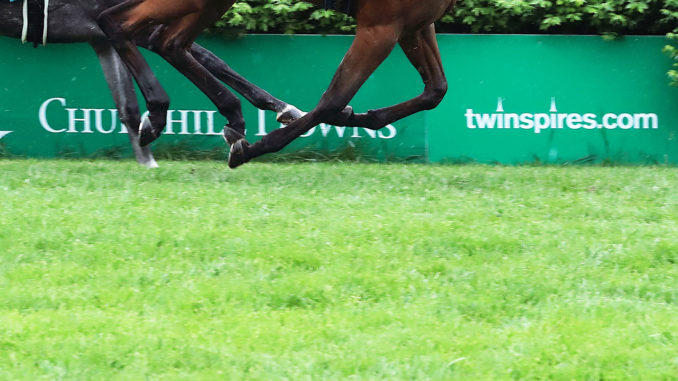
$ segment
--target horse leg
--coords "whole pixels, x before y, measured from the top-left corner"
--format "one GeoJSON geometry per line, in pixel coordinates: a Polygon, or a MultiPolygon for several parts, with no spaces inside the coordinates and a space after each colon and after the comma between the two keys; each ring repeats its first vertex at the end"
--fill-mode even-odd
{"type": "Polygon", "coordinates": [[[191,48],[191,55],[216,77],[239,93],[252,104],[259,109],[273,111],[277,113],[277,120],[282,123],[288,124],[304,115],[298,108],[274,97],[269,93],[253,84],[236,72],[222,60],[211,52],[197,44],[193,44],[191,48]]]}
{"type": "Polygon", "coordinates": [[[103,12],[98,16],[98,23],[138,84],[141,92],[145,99],[149,116],[141,121],[139,128],[139,142],[141,146],[146,146],[159,137],[166,124],[166,117],[169,106],[169,97],[153,73],[150,67],[141,54],[132,40],[134,35],[147,25],[145,18],[130,22],[126,21],[131,11],[143,1],[137,0],[130,0],[103,12]]]}
{"type": "Polygon", "coordinates": [[[351,115],[347,118],[343,114],[341,117],[333,116],[326,123],[352,127],[362,127],[376,130],[394,122],[418,112],[435,108],[442,100],[447,91],[447,84],[436,39],[434,25],[432,24],[424,28],[403,37],[399,42],[407,57],[420,74],[425,86],[423,93],[417,97],[397,105],[375,110],[371,110],[366,113],[351,115]]]}
{"type": "Polygon", "coordinates": [[[132,79],[129,73],[117,53],[111,45],[106,42],[98,42],[90,42],[98,57],[108,85],[119,113],[120,118],[123,124],[127,127],[129,139],[135,155],[136,161],[140,164],[150,168],[154,168],[158,167],[149,146],[140,147],[138,131],[130,126],[137,127],[140,123],[140,112],[132,79]]]}
{"type": "Polygon", "coordinates": [[[224,137],[230,145],[245,136],[245,121],[242,113],[240,100],[232,93],[206,68],[192,56],[186,47],[192,45],[192,38],[191,27],[196,24],[193,16],[189,16],[165,28],[150,39],[151,48],[180,72],[202,91],[214,104],[220,113],[228,119],[228,124],[224,129],[224,137]]]}
{"type": "Polygon", "coordinates": [[[398,40],[400,30],[393,25],[381,25],[358,30],[352,45],[348,51],[334,76],[328,89],[321,98],[317,106],[309,113],[285,127],[273,131],[257,142],[251,145],[243,139],[232,145],[229,160],[229,167],[234,168],[254,158],[267,153],[277,152],[296,138],[318,124],[345,110],[349,102],[368,78],[391,52],[398,40]]]}

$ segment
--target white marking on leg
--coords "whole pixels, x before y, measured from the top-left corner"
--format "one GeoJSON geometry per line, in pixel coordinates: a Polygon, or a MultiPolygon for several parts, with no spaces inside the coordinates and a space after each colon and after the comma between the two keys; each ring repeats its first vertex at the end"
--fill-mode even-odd
{"type": "Polygon", "coordinates": [[[141,120],[138,131],[140,135],[142,131],[144,126],[147,122],[150,123],[150,118],[149,120],[148,116],[144,116],[141,120]]]}
{"type": "Polygon", "coordinates": [[[145,163],[144,164],[145,166],[150,169],[159,168],[159,166],[153,157],[152,157],[145,163]]]}
{"type": "Polygon", "coordinates": [[[22,35],[21,39],[22,43],[26,43],[27,41],[28,27],[28,0],[24,0],[22,12],[23,22],[22,31],[22,35]]]}
{"type": "Polygon", "coordinates": [[[306,115],[307,113],[300,110],[296,107],[288,104],[282,111],[278,112],[276,116],[276,120],[280,121],[281,116],[286,113],[295,111],[299,113],[300,117],[300,118],[306,115]]]}
{"type": "Polygon", "coordinates": [[[281,116],[285,113],[290,111],[291,109],[292,111],[292,107],[291,105],[287,105],[285,108],[276,114],[276,119],[279,120],[281,116]]]}
{"type": "Polygon", "coordinates": [[[49,0],[44,0],[44,10],[43,31],[43,45],[44,47],[47,43],[48,23],[48,16],[49,0]]]}

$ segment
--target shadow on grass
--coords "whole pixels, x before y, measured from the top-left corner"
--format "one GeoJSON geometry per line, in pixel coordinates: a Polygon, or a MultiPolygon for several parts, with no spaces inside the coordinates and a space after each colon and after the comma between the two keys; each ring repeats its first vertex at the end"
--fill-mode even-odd
{"type": "MultiPolygon", "coordinates": [[[[314,147],[305,148],[291,152],[284,151],[263,156],[254,160],[255,162],[270,163],[350,162],[357,163],[414,163],[418,164],[427,163],[425,156],[415,155],[407,157],[399,157],[394,154],[389,154],[379,157],[365,153],[367,149],[359,144],[351,142],[333,150],[320,150],[314,147]]],[[[662,160],[653,155],[641,155],[633,160],[622,155],[602,157],[593,154],[573,160],[552,162],[541,160],[536,154],[532,160],[508,164],[497,161],[480,162],[470,157],[462,156],[455,158],[448,158],[432,164],[441,165],[481,165],[499,166],[504,165],[546,167],[573,166],[626,167],[641,166],[659,166],[674,167],[678,165],[668,162],[667,157],[662,160]]],[[[229,147],[225,145],[207,149],[202,148],[188,142],[182,141],[175,143],[159,143],[153,146],[154,157],[160,161],[228,161],[229,147]]],[[[55,158],[61,160],[109,160],[116,161],[133,159],[133,154],[128,146],[113,146],[101,149],[88,155],[84,150],[67,146],[60,149],[55,158]]],[[[5,143],[0,143],[0,159],[27,159],[27,156],[15,154],[8,150],[5,143]]]]}
{"type": "MultiPolygon", "coordinates": [[[[269,154],[256,159],[253,161],[267,163],[285,163],[326,162],[353,162],[376,163],[388,162],[399,163],[425,163],[425,158],[421,156],[398,157],[394,154],[381,157],[367,154],[368,149],[362,145],[351,142],[333,150],[323,150],[311,147],[289,152],[285,151],[269,154]]],[[[173,144],[159,144],[153,148],[155,159],[162,160],[199,161],[227,161],[229,154],[229,146],[217,147],[208,150],[202,149],[185,142],[180,142],[173,144]]]]}

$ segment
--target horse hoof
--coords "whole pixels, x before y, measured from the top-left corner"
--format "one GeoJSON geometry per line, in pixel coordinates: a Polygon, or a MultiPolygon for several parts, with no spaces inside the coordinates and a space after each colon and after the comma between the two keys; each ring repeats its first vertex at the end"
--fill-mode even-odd
{"type": "Polygon", "coordinates": [[[152,155],[153,154],[149,154],[147,155],[137,156],[136,159],[137,163],[149,169],[159,168],[158,164],[152,155]]]}
{"type": "Polygon", "coordinates": [[[247,154],[247,150],[250,144],[244,139],[240,139],[231,145],[228,162],[230,168],[234,169],[250,160],[247,154]]]}
{"type": "Polygon", "coordinates": [[[149,169],[152,169],[159,168],[159,166],[153,157],[151,159],[141,164],[143,165],[149,169]]]}
{"type": "Polygon", "coordinates": [[[159,136],[155,131],[152,126],[150,120],[146,117],[141,121],[139,128],[139,146],[143,147],[148,145],[157,139],[159,136]]]}
{"type": "Polygon", "coordinates": [[[281,123],[286,125],[306,115],[306,113],[291,105],[287,105],[281,112],[277,113],[277,121],[281,123]]]}
{"type": "Polygon", "coordinates": [[[227,143],[232,146],[234,144],[238,141],[244,139],[245,139],[245,135],[232,128],[225,126],[223,132],[223,136],[227,143]]]}

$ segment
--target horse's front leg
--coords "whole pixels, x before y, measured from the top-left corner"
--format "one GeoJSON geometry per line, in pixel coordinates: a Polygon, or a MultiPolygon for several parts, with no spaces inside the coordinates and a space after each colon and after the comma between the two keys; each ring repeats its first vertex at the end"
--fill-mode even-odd
{"type": "Polygon", "coordinates": [[[229,167],[234,168],[256,157],[269,153],[278,151],[319,123],[341,114],[362,85],[390,53],[397,42],[400,31],[396,25],[382,25],[358,30],[352,45],[342,61],[328,89],[323,95],[317,106],[305,116],[293,122],[284,128],[275,130],[265,136],[259,141],[251,145],[243,139],[232,145],[229,160],[229,167]]]}
{"type": "Polygon", "coordinates": [[[124,64],[112,46],[105,41],[95,41],[91,43],[99,59],[105,78],[110,89],[121,120],[128,130],[129,139],[138,163],[150,168],[154,168],[158,167],[157,163],[154,158],[151,151],[150,146],[140,146],[138,132],[135,128],[140,124],[140,112],[132,79],[124,64]]]}

